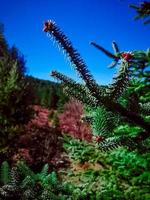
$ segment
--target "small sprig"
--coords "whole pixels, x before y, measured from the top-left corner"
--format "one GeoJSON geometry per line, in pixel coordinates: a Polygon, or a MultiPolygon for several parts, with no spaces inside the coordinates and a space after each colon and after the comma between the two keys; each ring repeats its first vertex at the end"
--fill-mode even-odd
{"type": "MultiPolygon", "coordinates": [[[[143,18],[144,19],[150,16],[150,2],[146,1],[145,1],[141,3],[140,4],[139,6],[135,5],[130,5],[130,7],[136,10],[137,14],[137,17],[136,15],[135,19],[139,19],[143,18]]],[[[146,24],[150,23],[150,19],[146,19],[148,20],[144,21],[144,24],[146,24]]]]}

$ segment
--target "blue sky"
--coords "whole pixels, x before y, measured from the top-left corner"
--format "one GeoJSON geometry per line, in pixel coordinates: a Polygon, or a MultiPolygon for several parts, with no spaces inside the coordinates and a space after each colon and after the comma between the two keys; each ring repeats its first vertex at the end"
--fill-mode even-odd
{"type": "Polygon", "coordinates": [[[78,80],[76,73],[72,70],[61,52],[46,35],[42,30],[43,22],[48,19],[54,20],[57,24],[70,39],[75,47],[79,51],[98,83],[105,84],[110,82],[114,71],[107,68],[107,65],[112,61],[88,43],[91,41],[95,41],[109,50],[111,50],[111,43],[114,39],[118,43],[122,51],[135,50],[135,49],[146,50],[150,45],[150,25],[144,26],[141,20],[137,21],[134,21],[135,11],[127,6],[132,3],[138,4],[141,1],[134,0],[11,0],[0,0],[0,20],[5,26],[5,35],[8,42],[11,45],[15,44],[24,55],[26,60],[27,73],[36,77],[49,80],[53,80],[49,75],[51,70],[55,69],[77,80],[78,80]]]}

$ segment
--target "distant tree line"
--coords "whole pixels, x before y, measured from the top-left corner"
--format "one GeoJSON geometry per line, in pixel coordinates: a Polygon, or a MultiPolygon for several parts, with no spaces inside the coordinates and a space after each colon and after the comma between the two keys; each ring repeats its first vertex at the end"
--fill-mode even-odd
{"type": "Polygon", "coordinates": [[[46,80],[44,80],[32,77],[33,76],[26,76],[26,79],[30,86],[33,90],[34,91],[34,95],[33,104],[37,104],[45,107],[51,109],[57,109],[63,105],[66,101],[68,99],[63,92],[61,84],[53,82],[46,80]]]}

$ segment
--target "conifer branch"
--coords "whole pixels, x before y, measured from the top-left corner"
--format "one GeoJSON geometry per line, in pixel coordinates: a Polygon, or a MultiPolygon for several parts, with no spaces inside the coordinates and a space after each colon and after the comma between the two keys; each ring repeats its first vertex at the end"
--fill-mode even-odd
{"type": "MultiPolygon", "coordinates": [[[[137,16],[135,18],[136,20],[141,18],[144,19],[150,16],[150,2],[146,1],[142,2],[141,2],[139,6],[132,4],[131,3],[130,7],[136,10],[137,14],[137,16]]],[[[146,24],[150,23],[150,19],[149,19],[145,21],[144,20],[144,24],[146,24]]]]}
{"type": "Polygon", "coordinates": [[[56,71],[52,71],[51,75],[55,78],[61,81],[64,85],[64,92],[69,96],[71,95],[73,97],[81,101],[81,102],[91,106],[94,107],[98,106],[98,101],[93,97],[85,86],[75,82],[74,80],[56,71]]]}
{"type": "Polygon", "coordinates": [[[113,68],[117,65],[118,62],[117,61],[113,61],[112,63],[108,65],[108,68],[112,69],[113,68]]]}
{"type": "Polygon", "coordinates": [[[96,135],[100,136],[104,138],[107,137],[111,137],[109,136],[113,134],[114,127],[115,129],[118,126],[120,118],[119,117],[119,116],[113,113],[106,110],[105,107],[101,106],[102,107],[97,107],[97,108],[94,112],[94,114],[92,114],[93,118],[92,123],[92,127],[94,131],[94,135],[96,135]]]}
{"type": "Polygon", "coordinates": [[[116,42],[114,40],[112,43],[112,47],[114,51],[115,55],[116,55],[120,53],[119,48],[116,42]]]}
{"type": "Polygon", "coordinates": [[[119,68],[119,70],[117,74],[113,79],[113,83],[109,85],[108,86],[106,90],[107,95],[113,99],[115,100],[115,99],[117,100],[122,94],[126,88],[129,81],[129,77],[128,62],[122,62],[122,63],[119,68]]]}
{"type": "MultiPolygon", "coordinates": [[[[56,71],[53,75],[53,77],[55,73],[55,77],[59,78],[59,80],[63,81],[69,87],[67,88],[71,88],[69,93],[70,93],[71,96],[71,92],[75,98],[78,98],[79,96],[79,100],[80,100],[84,103],[86,103],[94,106],[99,105],[99,106],[104,105],[108,111],[110,111],[116,114],[118,114],[117,113],[126,118],[124,120],[130,123],[136,124],[142,127],[146,130],[149,131],[150,127],[149,123],[144,121],[144,120],[142,117],[131,111],[129,111],[118,103],[115,103],[112,99],[108,97],[105,97],[101,98],[97,103],[97,98],[94,103],[93,99],[91,102],[91,98],[93,98],[93,95],[90,95],[90,93],[88,94],[92,97],[87,99],[85,98],[88,97],[87,92],[86,94],[84,89],[80,87],[80,85],[75,82],[71,79],[57,72],[56,71]],[[75,93],[79,90],[77,89],[80,89],[80,93],[75,93]],[[83,95],[84,94],[86,95],[83,95]]],[[[68,90],[69,92],[69,89],[68,90]]]]}
{"type": "Polygon", "coordinates": [[[113,136],[115,137],[110,137],[105,139],[105,140],[100,143],[99,142],[99,147],[102,151],[106,151],[115,149],[122,146],[126,146],[127,147],[131,150],[137,149],[136,148],[138,145],[136,141],[135,140],[135,139],[125,136],[117,136],[119,137],[113,136]]]}
{"type": "Polygon", "coordinates": [[[12,200],[25,200],[30,199],[34,200],[41,199],[54,199],[52,200],[59,199],[68,199],[68,198],[70,194],[67,187],[68,186],[66,183],[62,183],[59,181],[55,172],[48,173],[48,166],[46,163],[45,165],[40,173],[34,173],[26,164],[21,161],[19,161],[16,166],[11,169],[10,172],[11,178],[10,182],[6,184],[1,180],[2,186],[0,186],[0,199],[7,200],[11,199],[12,200]]]}
{"type": "Polygon", "coordinates": [[[101,93],[101,88],[100,88],[87,68],[86,64],[85,63],[78,52],[72,45],[72,44],[63,32],[56,26],[54,22],[50,21],[46,22],[45,25],[45,27],[48,22],[47,26],[47,30],[46,27],[44,28],[44,32],[45,31],[52,35],[54,38],[58,43],[62,49],[66,54],[67,56],[70,60],[72,64],[75,69],[79,74],[80,77],[85,81],[86,85],[90,88],[92,93],[102,94],[101,93]]]}
{"type": "Polygon", "coordinates": [[[106,108],[114,113],[118,113],[119,114],[123,117],[125,117],[124,120],[129,123],[135,124],[143,128],[144,128],[148,133],[150,129],[150,125],[147,121],[146,123],[145,120],[143,118],[132,111],[130,111],[125,108],[118,103],[116,103],[112,101],[111,100],[110,98],[109,101],[103,101],[102,103],[106,108]]]}
{"type": "Polygon", "coordinates": [[[140,105],[139,103],[140,109],[143,114],[150,115],[150,102],[146,102],[148,103],[141,104],[140,102],[140,105]]]}
{"type": "Polygon", "coordinates": [[[96,42],[91,42],[91,46],[92,45],[97,48],[97,49],[101,51],[106,55],[111,58],[118,61],[118,57],[107,50],[101,46],[95,43],[96,42]]]}

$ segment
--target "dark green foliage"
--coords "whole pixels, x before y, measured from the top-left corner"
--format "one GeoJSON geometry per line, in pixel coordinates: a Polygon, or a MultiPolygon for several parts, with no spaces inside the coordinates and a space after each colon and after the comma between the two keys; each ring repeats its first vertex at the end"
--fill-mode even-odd
{"type": "Polygon", "coordinates": [[[7,184],[10,180],[10,175],[9,171],[10,173],[9,165],[7,161],[4,161],[1,165],[0,176],[0,180],[2,184],[7,184]]]}
{"type": "Polygon", "coordinates": [[[112,114],[114,113],[109,112],[103,107],[99,107],[95,110],[96,109],[90,109],[92,110],[88,113],[92,113],[91,114],[93,118],[92,122],[93,134],[97,136],[98,135],[102,136],[103,137],[108,136],[109,134],[109,136],[113,135],[113,131],[115,127],[116,128],[119,124],[120,119],[119,116],[112,114]]]}
{"type": "Polygon", "coordinates": [[[126,200],[130,199],[137,200],[147,200],[150,195],[149,187],[150,183],[150,175],[149,166],[150,157],[149,153],[138,154],[140,153],[133,151],[131,152],[124,148],[119,148],[110,152],[106,153],[101,152],[100,150],[93,145],[73,139],[65,137],[65,148],[69,154],[72,162],[71,168],[66,171],[61,173],[67,174],[66,180],[72,184],[76,184],[76,188],[74,192],[77,190],[80,195],[77,199],[90,199],[88,200],[97,199],[111,199],[126,200]],[[96,162],[96,168],[94,167],[96,162]]]}
{"type": "Polygon", "coordinates": [[[127,187],[126,190],[126,196],[130,197],[132,199],[148,199],[150,195],[148,188],[149,188],[150,182],[149,162],[150,156],[148,153],[140,154],[136,152],[130,152],[122,148],[112,152],[109,155],[109,159],[108,159],[113,168],[111,169],[116,170],[116,171],[119,177],[125,181],[130,187],[127,187]]]}
{"type": "Polygon", "coordinates": [[[147,51],[133,51],[133,58],[130,65],[130,69],[132,76],[136,78],[137,79],[144,81],[145,84],[150,84],[150,72],[149,68],[150,64],[150,50],[148,47],[147,51]]]}
{"type": "Polygon", "coordinates": [[[2,50],[0,58],[0,114],[1,112],[0,119],[0,131],[1,139],[0,146],[5,146],[6,144],[9,145],[9,143],[16,134],[19,133],[20,129],[21,126],[29,121],[32,116],[32,108],[30,107],[32,100],[32,93],[31,88],[28,87],[28,82],[26,82],[25,77],[25,62],[22,55],[21,55],[15,47],[11,48],[9,48],[5,40],[3,33],[0,33],[1,36],[0,45],[2,48],[2,50]]]}
{"type": "Polygon", "coordinates": [[[8,45],[4,36],[4,25],[0,23],[0,58],[1,58],[7,55],[8,53],[8,45]]]}
{"type": "Polygon", "coordinates": [[[150,2],[146,1],[142,2],[141,1],[140,5],[136,6],[138,5],[130,5],[130,7],[136,10],[137,14],[138,15],[134,18],[137,19],[144,19],[144,21],[145,19],[144,24],[146,24],[150,23],[150,18],[149,20],[150,12],[150,2]]]}
{"type": "Polygon", "coordinates": [[[64,136],[64,146],[65,150],[69,153],[69,157],[76,162],[83,163],[88,161],[89,162],[94,163],[96,162],[101,164],[105,166],[106,168],[106,163],[105,154],[102,154],[98,147],[92,144],[87,143],[89,142],[78,140],[79,139],[74,139],[67,136],[64,136]]]}
{"type": "Polygon", "coordinates": [[[17,65],[17,70],[19,77],[20,78],[21,78],[25,75],[26,71],[25,65],[25,61],[24,57],[15,46],[14,46],[10,48],[9,51],[9,56],[8,60],[12,61],[12,60],[16,61],[17,65]]]}
{"type": "MultiPolygon", "coordinates": [[[[109,155],[109,161],[114,168],[117,169],[120,175],[121,176],[128,180],[130,183],[133,182],[138,184],[138,181],[136,183],[136,176],[138,177],[137,180],[139,180],[142,174],[143,174],[143,177],[145,177],[145,173],[148,175],[147,178],[149,177],[149,159],[149,154],[146,154],[146,153],[142,155],[138,154],[138,152],[129,152],[128,150],[121,148],[116,151],[112,151],[109,155]],[[134,177],[132,181],[131,178],[131,177],[134,177]]],[[[149,184],[150,182],[149,182],[150,180],[147,179],[146,184],[149,184]]],[[[141,182],[139,185],[142,183],[143,182],[141,182]]],[[[142,179],[140,180],[142,181],[142,179]]],[[[143,183],[144,185],[144,182],[143,183]]]]}
{"type": "Polygon", "coordinates": [[[10,176],[10,180],[8,181],[4,179],[2,180],[0,190],[0,199],[7,200],[11,199],[20,200],[25,200],[29,199],[38,200],[42,200],[46,199],[53,200],[62,200],[69,199],[70,193],[72,190],[71,185],[65,184],[67,183],[62,183],[58,178],[57,174],[54,172],[49,173],[49,168],[47,164],[46,163],[40,173],[34,173],[26,164],[22,162],[18,162],[15,167],[10,170],[7,170],[8,168],[8,163],[4,162],[6,163],[2,163],[2,169],[1,171],[3,178],[7,171],[7,176],[10,176]]]}
{"type": "Polygon", "coordinates": [[[30,86],[34,92],[34,98],[32,104],[37,104],[45,107],[51,109],[57,109],[59,106],[62,107],[64,103],[67,98],[65,96],[62,91],[62,88],[60,84],[45,80],[40,80],[42,79],[35,78],[31,76],[26,76],[26,79],[30,86]]]}

